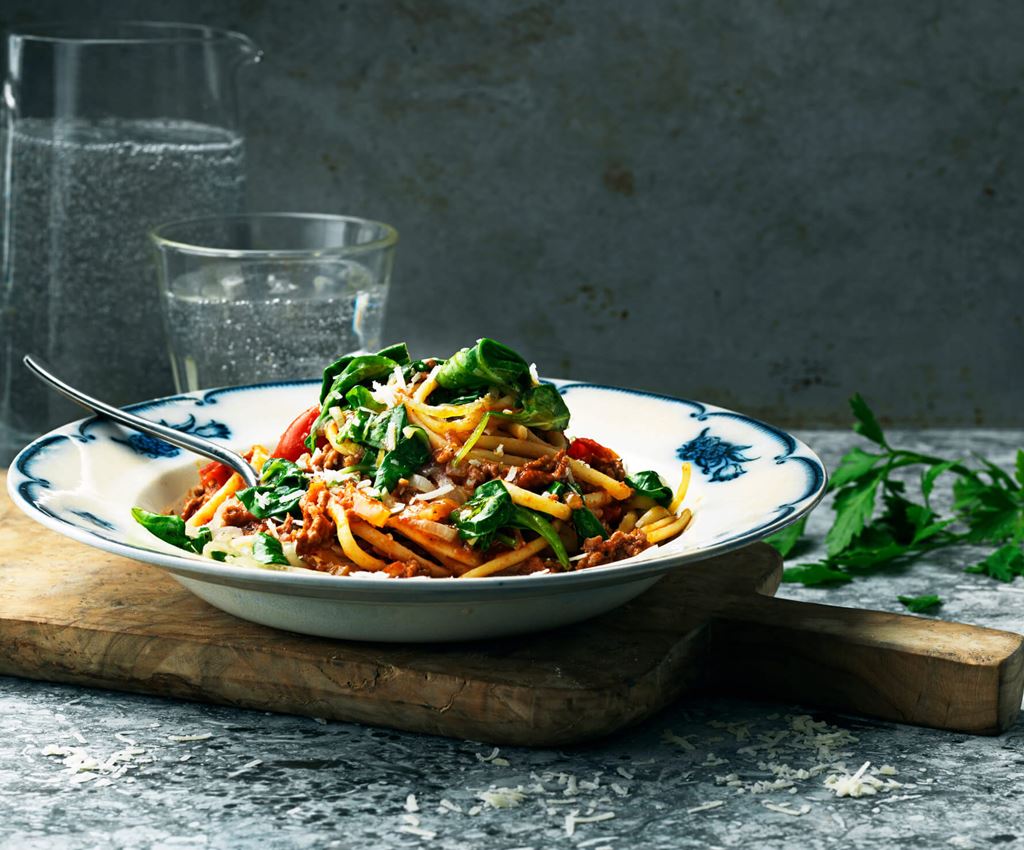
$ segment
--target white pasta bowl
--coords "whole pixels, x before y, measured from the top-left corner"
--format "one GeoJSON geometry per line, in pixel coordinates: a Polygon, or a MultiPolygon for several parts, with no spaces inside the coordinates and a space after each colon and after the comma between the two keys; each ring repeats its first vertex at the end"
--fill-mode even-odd
{"type": "MultiPolygon", "coordinates": [[[[44,435],[25,448],[9,467],[8,488],[12,500],[34,520],[79,542],[159,567],[208,603],[241,618],[280,629],[332,638],[400,642],[467,640],[537,631],[587,619],[620,605],[644,591],[670,570],[756,542],[800,518],[819,503],[828,479],[822,462],[806,445],[778,428],[712,405],[633,390],[555,380],[571,412],[570,435],[590,437],[620,453],[628,471],[656,469],[675,490],[684,460],[693,466],[685,503],[694,516],[683,535],[628,559],[575,572],[469,579],[393,579],[364,574],[341,577],[304,570],[286,571],[228,565],[190,555],[155,538],[130,517],[133,505],[162,513],[196,482],[197,459],[163,442],[95,418],[82,419],[44,435]]],[[[296,413],[316,401],[319,381],[256,385],[197,392],[132,405],[133,412],[241,450],[256,442],[271,446],[296,413]]]]}

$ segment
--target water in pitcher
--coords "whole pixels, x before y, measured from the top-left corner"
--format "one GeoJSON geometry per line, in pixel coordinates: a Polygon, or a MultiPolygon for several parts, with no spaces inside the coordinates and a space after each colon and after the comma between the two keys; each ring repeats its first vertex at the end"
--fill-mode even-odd
{"type": "Polygon", "coordinates": [[[99,121],[23,118],[12,122],[8,140],[9,198],[5,238],[9,240],[0,306],[0,459],[9,459],[18,448],[44,430],[80,416],[82,412],[44,387],[21,366],[21,355],[31,351],[47,359],[67,380],[98,396],[119,404],[174,392],[147,232],[158,223],[186,217],[239,211],[244,191],[244,144],[241,136],[226,129],[189,121],[110,119],[99,121]]]}
{"type": "Polygon", "coordinates": [[[352,260],[319,258],[287,262],[274,260],[263,263],[251,260],[240,266],[221,265],[177,278],[167,292],[167,322],[174,327],[172,360],[178,385],[188,390],[248,383],[258,380],[282,380],[319,377],[325,365],[339,355],[356,349],[373,350],[379,349],[386,289],[364,265],[352,260]]]}

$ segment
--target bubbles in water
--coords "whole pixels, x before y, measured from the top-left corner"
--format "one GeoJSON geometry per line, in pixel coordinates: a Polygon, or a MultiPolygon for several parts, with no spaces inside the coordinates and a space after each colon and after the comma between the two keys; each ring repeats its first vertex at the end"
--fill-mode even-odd
{"type": "Polygon", "coordinates": [[[365,266],[351,260],[289,260],[287,277],[280,270],[281,261],[246,261],[240,283],[234,274],[222,277],[225,265],[214,265],[176,280],[167,296],[167,316],[171,327],[175,369],[188,388],[206,388],[243,383],[318,377],[326,364],[341,354],[358,348],[379,349],[386,289],[365,266]],[[231,283],[218,291],[217,281],[231,283]]]}
{"type": "Polygon", "coordinates": [[[49,360],[68,380],[101,397],[120,404],[173,391],[151,251],[146,233],[158,224],[179,218],[239,212],[243,195],[243,139],[236,134],[210,125],[170,120],[133,121],[113,119],[96,122],[24,119],[14,122],[8,141],[11,170],[8,262],[2,279],[0,311],[0,459],[9,458],[17,448],[42,431],[81,415],[81,411],[42,386],[19,364],[23,353],[34,352],[49,360]]]}

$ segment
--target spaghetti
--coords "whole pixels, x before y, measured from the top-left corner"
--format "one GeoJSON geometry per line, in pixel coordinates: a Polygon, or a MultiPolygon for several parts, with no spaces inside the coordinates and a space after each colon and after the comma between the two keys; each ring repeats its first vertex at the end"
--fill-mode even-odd
{"type": "Polygon", "coordinates": [[[260,473],[259,486],[245,488],[239,476],[216,462],[200,469],[200,480],[176,514],[156,514],[134,508],[135,520],[169,543],[224,563],[283,569],[309,569],[340,575],[373,573],[393,577],[471,578],[579,570],[627,558],[681,535],[693,518],[683,506],[690,474],[686,463],[675,494],[654,470],[628,475],[618,453],[586,437],[568,437],[569,412],[556,388],[537,379],[536,370],[515,352],[492,339],[483,339],[445,359],[411,360],[404,343],[371,355],[345,356],[325,369],[318,403],[298,416],[272,450],[254,445],[245,456],[260,473]]]}

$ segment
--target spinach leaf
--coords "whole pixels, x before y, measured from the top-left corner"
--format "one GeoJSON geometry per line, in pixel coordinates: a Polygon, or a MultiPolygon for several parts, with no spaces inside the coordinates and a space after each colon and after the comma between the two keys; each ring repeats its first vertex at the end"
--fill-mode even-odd
{"type": "Polygon", "coordinates": [[[495,479],[484,483],[477,487],[472,498],[461,507],[452,512],[451,516],[453,523],[458,530],[460,537],[472,545],[487,549],[501,529],[509,524],[512,514],[513,504],[508,490],[500,480],[495,479]]]}
{"type": "Polygon", "coordinates": [[[452,356],[442,367],[437,376],[438,385],[447,389],[468,389],[488,387],[497,387],[504,391],[515,391],[525,389],[529,386],[529,366],[519,354],[491,338],[482,338],[471,348],[464,348],[452,356]]]}
{"type": "Polygon", "coordinates": [[[366,410],[372,413],[379,413],[387,407],[374,399],[369,389],[361,385],[357,385],[349,390],[345,395],[345,399],[348,405],[354,409],[366,410]]]}
{"type": "Polygon", "coordinates": [[[553,551],[563,570],[570,570],[570,565],[567,553],[559,536],[551,524],[537,512],[513,504],[510,520],[511,525],[533,531],[545,539],[553,551]]]}
{"type": "Polygon", "coordinates": [[[636,494],[648,497],[661,506],[666,506],[671,503],[673,496],[671,489],[663,481],[656,471],[645,470],[626,477],[626,483],[633,488],[636,494]]]}
{"type": "MultiPolygon", "coordinates": [[[[403,376],[408,383],[419,373],[427,373],[434,367],[427,362],[423,360],[414,360],[403,365],[403,376]]],[[[431,362],[439,363],[444,361],[435,361],[433,358],[431,362]]]]}
{"type": "Polygon", "coordinates": [[[373,415],[362,409],[357,409],[347,417],[344,424],[339,430],[338,435],[340,439],[357,443],[365,444],[366,440],[366,432],[373,415]]]}
{"type": "MultiPolygon", "coordinates": [[[[334,386],[336,380],[354,360],[360,359],[369,355],[345,355],[327,366],[322,373],[322,382],[319,402],[323,405],[324,401],[334,386]]],[[[409,352],[404,342],[380,350],[375,356],[390,360],[393,364],[390,371],[397,365],[405,365],[409,363],[409,352]]]]}
{"type": "Polygon", "coordinates": [[[394,359],[379,355],[345,356],[324,369],[320,400],[320,414],[313,424],[307,437],[305,443],[310,452],[314,451],[318,434],[330,415],[330,408],[334,406],[342,406],[348,403],[346,396],[353,387],[374,380],[386,379],[399,365],[394,359]]]}
{"type": "Polygon", "coordinates": [[[568,556],[560,538],[551,524],[538,513],[514,504],[508,491],[501,480],[494,479],[479,486],[470,500],[451,514],[452,520],[461,537],[472,545],[485,549],[489,548],[495,539],[500,539],[504,542],[501,529],[510,526],[533,531],[545,539],[551,547],[563,569],[569,569],[568,556]]]}
{"type": "MultiPolygon", "coordinates": [[[[432,456],[426,435],[419,427],[414,427],[411,436],[397,443],[394,449],[386,453],[377,469],[373,486],[380,492],[392,492],[401,478],[406,478],[430,460],[432,456]]],[[[398,433],[400,439],[405,431],[401,428],[398,433]]],[[[395,408],[398,410],[404,412],[404,408],[395,408]]]]}
{"type": "Polygon", "coordinates": [[[402,438],[403,432],[407,424],[406,413],[404,406],[398,406],[384,411],[370,418],[367,423],[364,437],[360,442],[378,449],[395,450],[402,438]]]}
{"type": "Polygon", "coordinates": [[[212,533],[207,526],[200,527],[196,537],[192,538],[186,534],[185,520],[178,516],[153,513],[137,507],[132,507],[131,512],[134,519],[156,537],[171,545],[189,552],[201,554],[203,548],[212,538],[212,533]]]}
{"type": "Polygon", "coordinates": [[[283,552],[281,543],[271,535],[261,532],[252,546],[252,557],[262,564],[290,565],[283,552]]]}
{"type": "MultiPolygon", "coordinates": [[[[582,507],[572,511],[572,518],[575,530],[581,541],[597,536],[606,539],[610,536],[602,523],[590,509],[584,503],[582,507]]],[[[567,492],[575,492],[582,501],[583,494],[577,486],[555,480],[546,491],[564,498],[567,492]]]]}
{"type": "Polygon", "coordinates": [[[389,358],[395,361],[398,365],[402,366],[411,365],[411,360],[407,345],[404,341],[387,347],[377,352],[377,356],[389,358]]]}
{"type": "Polygon", "coordinates": [[[552,384],[542,384],[525,390],[517,403],[522,409],[514,414],[494,413],[492,415],[527,426],[547,430],[562,430],[567,427],[570,419],[570,413],[559,391],[552,384]]]}
{"type": "Polygon", "coordinates": [[[259,519],[290,514],[296,510],[302,496],[308,488],[308,480],[304,472],[293,462],[280,458],[269,458],[263,466],[259,485],[239,490],[236,496],[251,514],[259,519]]]}
{"type": "Polygon", "coordinates": [[[390,358],[377,355],[364,355],[353,358],[336,377],[328,392],[321,401],[322,407],[326,408],[342,402],[349,390],[357,385],[374,380],[386,379],[399,364],[390,358]]]}

